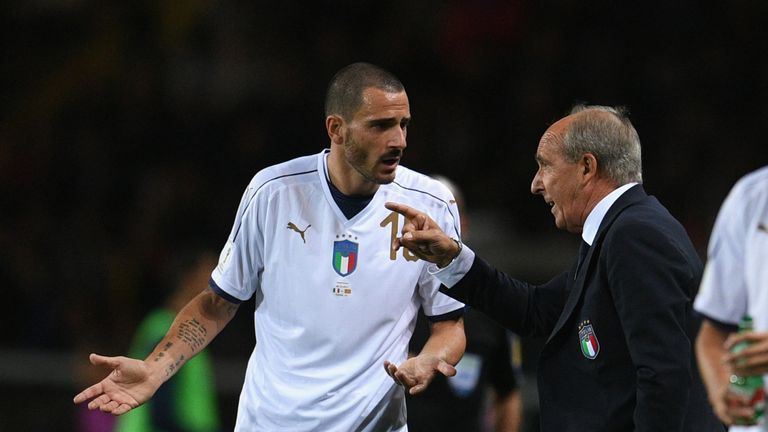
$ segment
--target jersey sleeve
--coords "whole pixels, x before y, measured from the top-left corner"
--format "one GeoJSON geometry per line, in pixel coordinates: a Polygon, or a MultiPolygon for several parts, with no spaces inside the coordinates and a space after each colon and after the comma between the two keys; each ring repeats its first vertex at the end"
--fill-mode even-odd
{"type": "Polygon", "coordinates": [[[263,268],[263,233],[261,229],[261,196],[253,181],[244,193],[240,203],[232,230],[221,252],[218,264],[211,274],[211,287],[219,294],[233,302],[240,302],[250,299],[259,287],[259,276],[263,268]]]}
{"type": "Polygon", "coordinates": [[[740,318],[747,310],[747,289],[744,273],[745,248],[748,223],[748,217],[745,205],[747,201],[739,187],[735,187],[723,203],[719,212],[709,241],[707,259],[699,291],[694,303],[694,307],[696,311],[709,318],[725,324],[737,324],[740,318]]]}
{"type": "MultiPolygon", "coordinates": [[[[426,316],[429,317],[444,315],[463,308],[464,304],[438,291],[441,285],[439,280],[428,271],[429,266],[426,262],[422,269],[419,281],[419,293],[422,299],[422,307],[426,316]]],[[[446,202],[439,214],[435,214],[434,220],[438,223],[443,231],[452,238],[461,239],[460,218],[458,208],[454,199],[450,192],[446,192],[451,197],[446,202]]]]}

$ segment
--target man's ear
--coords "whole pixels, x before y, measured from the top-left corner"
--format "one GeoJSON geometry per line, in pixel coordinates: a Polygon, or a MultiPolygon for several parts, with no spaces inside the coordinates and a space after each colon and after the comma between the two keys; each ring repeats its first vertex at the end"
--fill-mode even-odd
{"type": "Polygon", "coordinates": [[[330,115],[326,117],[326,126],[327,132],[332,144],[343,144],[344,140],[344,136],[343,132],[344,126],[344,120],[340,116],[336,115],[330,115]]]}
{"type": "Polygon", "coordinates": [[[585,178],[591,178],[597,175],[598,167],[598,162],[594,154],[590,153],[585,153],[582,157],[581,162],[583,169],[583,174],[585,178]]]}

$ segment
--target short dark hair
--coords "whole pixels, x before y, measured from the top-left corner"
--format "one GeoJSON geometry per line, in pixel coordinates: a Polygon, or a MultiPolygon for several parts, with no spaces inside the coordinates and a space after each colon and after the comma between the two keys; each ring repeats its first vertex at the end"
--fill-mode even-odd
{"type": "Polygon", "coordinates": [[[391,73],[373,64],[362,62],[357,62],[344,67],[335,74],[328,87],[325,102],[325,117],[334,114],[339,115],[346,120],[350,119],[361,105],[363,91],[367,88],[374,87],[389,92],[398,93],[404,91],[404,87],[400,80],[391,73]]]}

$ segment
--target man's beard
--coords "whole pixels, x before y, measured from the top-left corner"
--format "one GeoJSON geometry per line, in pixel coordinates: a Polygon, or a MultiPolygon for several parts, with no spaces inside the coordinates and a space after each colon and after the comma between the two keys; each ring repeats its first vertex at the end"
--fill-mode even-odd
{"type": "MultiPolygon", "coordinates": [[[[372,171],[366,171],[365,167],[369,154],[364,151],[357,143],[355,140],[350,138],[345,144],[344,151],[346,162],[352,167],[367,181],[377,184],[390,184],[394,179],[386,178],[377,178],[372,171]]],[[[402,150],[394,150],[389,153],[388,157],[402,157],[402,150]]],[[[379,164],[377,160],[375,164],[379,164]]]]}

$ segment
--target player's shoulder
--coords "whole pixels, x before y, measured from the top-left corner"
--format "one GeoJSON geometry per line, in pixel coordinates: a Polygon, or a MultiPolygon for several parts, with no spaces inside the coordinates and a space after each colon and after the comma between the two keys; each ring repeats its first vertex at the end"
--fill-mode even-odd
{"type": "Polygon", "coordinates": [[[768,212],[768,166],[750,172],[739,179],[733,186],[723,202],[719,211],[720,219],[724,221],[738,219],[740,223],[744,223],[742,219],[746,217],[759,216],[768,212]]]}
{"type": "Polygon", "coordinates": [[[251,180],[248,186],[254,193],[269,188],[281,187],[290,184],[294,184],[298,182],[306,182],[315,180],[317,176],[317,162],[318,154],[299,157],[273,165],[264,168],[257,172],[251,180]]]}
{"type": "Polygon", "coordinates": [[[768,195],[768,165],[742,176],[735,184],[732,189],[731,194],[741,197],[748,198],[753,198],[756,196],[764,196],[768,195]]]}
{"type": "Polygon", "coordinates": [[[438,206],[446,206],[455,205],[455,198],[447,186],[441,182],[427,175],[408,168],[401,165],[399,166],[396,178],[392,185],[393,192],[411,197],[414,199],[424,202],[431,203],[438,206]]]}

